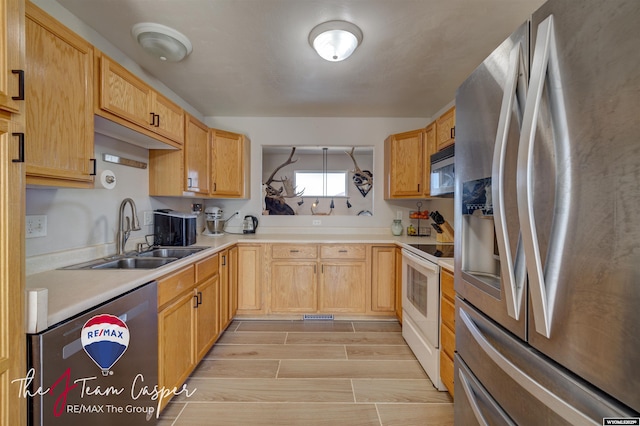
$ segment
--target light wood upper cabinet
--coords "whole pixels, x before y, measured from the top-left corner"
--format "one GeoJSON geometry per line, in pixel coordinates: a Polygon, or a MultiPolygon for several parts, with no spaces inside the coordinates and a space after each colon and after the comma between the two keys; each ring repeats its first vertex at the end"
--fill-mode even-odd
{"type": "Polygon", "coordinates": [[[425,133],[423,128],[417,130],[391,135],[386,139],[384,145],[385,153],[384,157],[385,165],[384,171],[385,179],[385,199],[404,198],[420,198],[424,195],[425,185],[424,179],[426,171],[425,150],[425,133]]]}
{"type": "Polygon", "coordinates": [[[192,116],[187,114],[185,119],[186,127],[184,150],[186,178],[186,186],[185,190],[207,195],[210,193],[210,178],[209,173],[211,161],[211,148],[210,133],[208,127],[192,116]]]}
{"type": "Polygon", "coordinates": [[[436,140],[436,150],[439,151],[446,147],[455,143],[455,107],[453,107],[447,111],[436,120],[437,135],[436,140]]]}
{"type": "Polygon", "coordinates": [[[205,198],[248,198],[250,185],[249,140],[244,135],[215,129],[211,129],[192,116],[185,114],[186,136],[183,150],[149,150],[150,173],[149,178],[150,196],[183,196],[187,193],[205,198]]]}
{"type": "Polygon", "coordinates": [[[24,96],[24,52],[23,48],[24,32],[24,0],[0,0],[0,109],[13,113],[19,113],[23,107],[23,102],[20,98],[24,96]]]}
{"type": "Polygon", "coordinates": [[[435,151],[436,125],[433,123],[423,129],[419,129],[389,136],[385,141],[384,173],[385,177],[384,188],[385,199],[413,199],[426,198],[430,196],[430,157],[435,151]]]}
{"type": "Polygon", "coordinates": [[[244,135],[215,129],[211,129],[212,150],[211,181],[211,194],[215,196],[229,198],[249,198],[250,179],[249,152],[249,140],[244,135]]]}
{"type": "Polygon", "coordinates": [[[25,154],[27,166],[27,183],[60,186],[83,187],[93,187],[93,174],[95,170],[94,150],[93,89],[93,47],[87,42],[31,3],[27,1],[25,25],[26,51],[25,87],[26,131],[25,154]]]}
{"type": "Polygon", "coordinates": [[[184,143],[184,111],[174,103],[154,90],[143,81],[101,52],[98,56],[99,67],[98,84],[98,102],[95,113],[139,132],[155,138],[172,146],[178,147],[184,143]]]}

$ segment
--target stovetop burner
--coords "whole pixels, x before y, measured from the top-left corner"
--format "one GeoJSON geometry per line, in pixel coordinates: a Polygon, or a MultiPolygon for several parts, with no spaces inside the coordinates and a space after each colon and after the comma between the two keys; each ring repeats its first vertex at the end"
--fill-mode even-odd
{"type": "Polygon", "coordinates": [[[437,257],[450,258],[454,257],[454,245],[436,244],[410,244],[408,245],[433,256],[437,257]]]}

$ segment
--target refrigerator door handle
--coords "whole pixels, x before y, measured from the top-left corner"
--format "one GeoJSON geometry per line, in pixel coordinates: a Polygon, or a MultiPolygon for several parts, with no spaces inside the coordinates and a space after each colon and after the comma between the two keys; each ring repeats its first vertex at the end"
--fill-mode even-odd
{"type": "Polygon", "coordinates": [[[505,209],[504,194],[504,173],[506,158],[507,145],[513,107],[520,105],[519,111],[523,108],[527,93],[527,78],[521,43],[517,43],[510,52],[507,80],[505,85],[494,147],[492,173],[492,196],[497,246],[501,257],[500,265],[501,271],[501,278],[504,284],[507,312],[509,316],[517,320],[520,318],[521,310],[523,303],[526,274],[521,244],[517,244],[515,260],[512,255],[506,220],[507,213],[505,209]],[[516,98],[518,102],[514,105],[516,98]]]}
{"type": "Polygon", "coordinates": [[[546,406],[570,424],[588,425],[586,424],[598,425],[593,420],[578,410],[561,399],[528,375],[514,364],[492,345],[484,336],[471,317],[465,311],[461,309],[459,314],[464,326],[478,345],[493,362],[497,366],[503,371],[531,395],[540,401],[546,406]]]}
{"type": "Polygon", "coordinates": [[[526,102],[519,144],[517,170],[517,201],[522,240],[524,248],[535,327],[536,332],[548,338],[551,336],[552,317],[559,271],[561,267],[559,263],[568,225],[571,181],[570,164],[568,157],[568,135],[566,113],[564,105],[553,22],[553,15],[549,15],[538,27],[535,50],[531,67],[531,76],[528,95],[526,102]],[[553,217],[547,256],[546,272],[543,267],[534,214],[534,149],[539,112],[542,104],[542,97],[547,77],[549,80],[548,87],[550,115],[553,121],[553,142],[556,155],[556,164],[562,168],[561,178],[557,182],[555,197],[555,205],[550,213],[553,217]]]}

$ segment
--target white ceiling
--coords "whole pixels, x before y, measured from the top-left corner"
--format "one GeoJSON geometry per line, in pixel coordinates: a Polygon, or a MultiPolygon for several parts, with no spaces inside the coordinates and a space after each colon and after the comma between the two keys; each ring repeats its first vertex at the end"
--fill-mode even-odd
{"type": "Polygon", "coordinates": [[[65,7],[205,116],[308,117],[431,117],[454,99],[456,88],[479,63],[541,4],[544,0],[57,0],[65,7]],[[132,25],[139,22],[156,22],[174,28],[187,36],[193,44],[193,52],[181,63],[165,63],[148,56],[134,41],[130,33],[132,25]],[[308,44],[308,33],[319,23],[335,19],[347,20],[359,26],[364,35],[362,44],[348,60],[334,63],[323,61],[308,44]]]}

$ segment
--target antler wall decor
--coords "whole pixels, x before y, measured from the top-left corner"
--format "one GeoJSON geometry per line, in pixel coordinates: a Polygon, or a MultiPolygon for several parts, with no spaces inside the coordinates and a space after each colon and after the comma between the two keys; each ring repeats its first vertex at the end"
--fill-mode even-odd
{"type": "Polygon", "coordinates": [[[283,177],[279,180],[274,179],[277,172],[288,165],[295,163],[297,160],[292,159],[297,147],[292,147],[291,153],[286,161],[275,169],[264,184],[266,193],[265,198],[265,208],[269,211],[269,215],[294,215],[295,213],[291,207],[286,204],[285,198],[294,198],[302,196],[304,189],[301,191],[296,191],[291,180],[286,177],[283,177]],[[275,182],[282,183],[282,187],[278,189],[271,185],[275,182]]]}
{"type": "Polygon", "coordinates": [[[373,187],[373,177],[372,173],[368,170],[361,170],[358,165],[354,156],[355,147],[352,147],[351,152],[345,152],[352,160],[354,164],[355,170],[353,170],[353,180],[355,185],[364,198],[373,187]]]}

